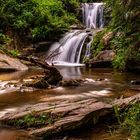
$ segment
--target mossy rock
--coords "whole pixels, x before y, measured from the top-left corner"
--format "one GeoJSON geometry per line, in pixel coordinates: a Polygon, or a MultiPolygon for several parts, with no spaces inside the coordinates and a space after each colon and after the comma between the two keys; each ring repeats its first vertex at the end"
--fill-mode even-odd
{"type": "Polygon", "coordinates": [[[40,88],[40,89],[44,88],[48,88],[49,86],[48,82],[46,80],[42,79],[36,79],[34,80],[30,83],[26,83],[25,86],[30,87],[40,88]]]}
{"type": "Polygon", "coordinates": [[[45,88],[49,87],[49,86],[48,82],[43,79],[39,80],[36,80],[33,84],[34,87],[37,88],[45,88]]]}

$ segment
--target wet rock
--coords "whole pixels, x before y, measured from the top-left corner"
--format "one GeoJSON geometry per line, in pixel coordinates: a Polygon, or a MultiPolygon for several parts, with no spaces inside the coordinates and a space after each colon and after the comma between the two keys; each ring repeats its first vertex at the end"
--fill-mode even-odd
{"type": "Polygon", "coordinates": [[[64,78],[63,77],[57,69],[58,68],[56,68],[53,66],[48,65],[47,63],[40,59],[36,58],[32,58],[34,57],[30,58],[30,61],[36,65],[41,66],[44,70],[45,77],[44,75],[43,79],[45,80],[51,85],[57,85],[59,82],[60,81],[64,78]]]}
{"type": "Polygon", "coordinates": [[[59,82],[59,85],[64,87],[75,86],[79,86],[81,84],[82,80],[78,80],[80,79],[76,80],[64,80],[59,82]]]}
{"type": "Polygon", "coordinates": [[[112,61],[115,57],[115,52],[112,50],[104,50],[106,51],[101,51],[96,57],[89,61],[86,65],[89,67],[93,67],[102,68],[111,67],[112,63],[112,61]]]}
{"type": "Polygon", "coordinates": [[[112,50],[106,50],[102,51],[93,59],[97,61],[98,60],[111,61],[113,60],[115,56],[115,52],[112,50]]]}
{"type": "Polygon", "coordinates": [[[63,78],[59,71],[54,67],[50,66],[50,70],[49,68],[49,65],[48,68],[50,71],[49,70],[49,74],[47,71],[46,77],[45,75],[44,80],[45,80],[51,85],[56,85],[60,82],[58,81],[61,81],[63,78]]]}
{"type": "Polygon", "coordinates": [[[46,80],[42,79],[36,79],[30,82],[25,83],[24,85],[30,87],[40,88],[40,89],[44,88],[48,88],[49,86],[48,82],[46,80]]]}
{"type": "Polygon", "coordinates": [[[80,24],[76,25],[71,25],[70,28],[73,29],[85,29],[86,27],[84,25],[80,24]]]}
{"type": "Polygon", "coordinates": [[[28,67],[20,62],[18,59],[10,57],[4,54],[1,54],[0,52],[0,71],[9,71],[7,72],[11,71],[24,70],[28,70],[28,67]]]}
{"type": "Polygon", "coordinates": [[[130,83],[134,85],[140,85],[140,80],[131,80],[130,83]]]}
{"type": "MultiPolygon", "coordinates": [[[[111,100],[106,102],[102,100],[102,101],[92,97],[93,98],[81,100],[74,101],[76,100],[70,101],[72,102],[61,101],[57,104],[51,104],[51,107],[48,102],[35,104],[35,105],[26,106],[22,108],[10,112],[10,111],[6,113],[0,117],[0,122],[3,124],[13,125],[17,127],[17,124],[19,128],[23,127],[23,123],[24,123],[24,126],[27,126],[27,131],[28,131],[30,135],[34,135],[40,137],[45,136],[46,140],[48,136],[55,136],[58,134],[62,134],[73,131],[77,129],[83,128],[85,126],[95,126],[98,122],[102,122],[106,117],[113,117],[114,119],[114,106],[116,106],[122,110],[120,111],[122,111],[134,103],[139,103],[140,101],[140,92],[139,94],[126,98],[122,98],[114,100],[111,100]],[[45,122],[47,122],[46,116],[48,116],[49,120],[50,121],[51,118],[51,122],[48,126],[48,122],[44,124],[44,121],[41,121],[41,125],[37,124],[36,123],[29,126],[25,121],[20,120],[24,120],[28,117],[27,116],[31,119],[35,120],[35,122],[38,122],[38,118],[40,119],[41,117],[41,120],[45,118],[45,122]],[[23,122],[19,124],[14,122],[23,122]]],[[[65,139],[68,137],[65,137],[61,139],[65,139]]]]}

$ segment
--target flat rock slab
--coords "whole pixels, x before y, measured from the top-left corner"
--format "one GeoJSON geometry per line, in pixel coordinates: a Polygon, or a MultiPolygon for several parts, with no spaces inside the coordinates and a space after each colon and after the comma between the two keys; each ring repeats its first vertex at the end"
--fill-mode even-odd
{"type": "Polygon", "coordinates": [[[28,70],[28,67],[20,62],[18,59],[14,58],[11,57],[4,54],[1,54],[0,52],[0,71],[13,71],[24,70],[28,70]]]}
{"type": "Polygon", "coordinates": [[[27,127],[27,129],[30,135],[42,136],[45,137],[55,135],[53,134],[74,130],[80,128],[89,124],[95,124],[98,122],[99,118],[111,113],[113,113],[114,107],[115,106],[117,106],[123,109],[131,103],[138,102],[140,101],[140,93],[136,95],[131,97],[122,99],[118,99],[109,103],[100,101],[98,99],[94,98],[72,101],[63,101],[56,103],[48,104],[50,103],[41,103],[34,105],[22,108],[16,111],[7,113],[2,117],[0,118],[0,122],[5,123],[17,120],[20,121],[25,118],[27,119],[27,115],[31,114],[33,112],[38,115],[43,113],[44,114],[51,114],[51,116],[57,116],[57,119],[54,120],[53,123],[48,124],[44,124],[40,127],[27,127]]]}

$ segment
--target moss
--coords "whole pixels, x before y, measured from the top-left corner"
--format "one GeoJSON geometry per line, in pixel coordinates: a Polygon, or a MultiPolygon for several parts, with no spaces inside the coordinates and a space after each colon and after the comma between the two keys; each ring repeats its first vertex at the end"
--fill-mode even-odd
{"type": "Polygon", "coordinates": [[[38,88],[45,88],[49,87],[49,85],[47,81],[43,79],[39,80],[35,80],[34,84],[33,82],[33,87],[38,88]]]}
{"type": "Polygon", "coordinates": [[[97,33],[96,36],[94,36],[91,48],[92,54],[93,59],[101,50],[104,50],[102,49],[106,46],[104,46],[102,38],[104,34],[104,31],[101,31],[97,33]]]}
{"type": "Polygon", "coordinates": [[[42,78],[40,79],[35,79],[31,82],[28,82],[24,84],[25,86],[30,87],[40,88],[40,89],[44,88],[48,88],[49,86],[48,82],[42,78]]]}
{"type": "MultiPolygon", "coordinates": [[[[105,45],[104,39],[104,35],[106,35],[106,34],[111,32],[111,29],[109,28],[105,28],[105,29],[99,32],[97,32],[97,34],[93,37],[93,41],[91,47],[92,57],[93,59],[96,55],[97,57],[97,54],[101,51],[105,50],[106,49],[110,49],[111,47],[111,39],[112,41],[113,37],[110,38],[107,45],[106,43],[105,45]]],[[[114,35],[112,32],[113,36],[114,36],[114,35]]]]}
{"type": "Polygon", "coordinates": [[[38,128],[52,124],[61,117],[58,115],[54,115],[50,112],[44,113],[46,112],[41,113],[33,112],[29,114],[28,114],[21,118],[11,120],[7,123],[10,125],[15,126],[19,128],[38,128]]]}
{"type": "MultiPolygon", "coordinates": [[[[107,7],[110,7],[111,10],[112,20],[111,24],[106,28],[109,30],[110,30],[115,33],[115,34],[112,39],[108,45],[108,47],[116,51],[116,57],[113,62],[114,69],[115,68],[123,70],[127,68],[126,66],[128,61],[131,60],[134,62],[137,61],[139,61],[140,57],[140,52],[139,45],[140,43],[138,43],[140,39],[140,28],[139,24],[140,20],[139,16],[140,16],[139,0],[128,1],[126,0],[111,0],[113,1],[108,0],[104,0],[105,4],[106,2],[107,7]]],[[[99,40],[98,43],[98,47],[101,48],[102,48],[102,41],[100,41],[101,45],[99,45],[99,40]]],[[[95,49],[95,53],[96,55],[96,50],[98,49],[95,49]]]]}

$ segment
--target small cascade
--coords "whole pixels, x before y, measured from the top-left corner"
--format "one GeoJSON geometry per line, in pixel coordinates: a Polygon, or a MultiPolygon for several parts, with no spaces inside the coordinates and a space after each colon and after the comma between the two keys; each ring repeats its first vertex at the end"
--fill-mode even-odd
{"type": "Polygon", "coordinates": [[[55,65],[69,65],[74,66],[75,63],[78,67],[79,66],[80,60],[81,55],[84,44],[87,37],[92,34],[91,40],[87,43],[86,48],[85,57],[90,55],[90,47],[92,42],[94,31],[91,30],[94,28],[101,28],[104,26],[103,13],[103,3],[84,3],[82,5],[83,21],[86,27],[86,28],[90,28],[91,31],[87,32],[86,30],[73,30],[68,33],[66,33],[62,39],[60,41],[53,44],[48,51],[46,55],[46,60],[48,63],[52,63],[55,65]]]}
{"type": "Polygon", "coordinates": [[[103,28],[104,24],[103,11],[103,3],[91,3],[87,4],[89,3],[84,3],[82,6],[83,17],[83,21],[87,28],[103,28]]]}
{"type": "Polygon", "coordinates": [[[48,52],[47,57],[47,59],[49,63],[53,62],[54,64],[61,63],[59,62],[63,63],[67,62],[72,63],[79,63],[80,59],[80,55],[82,50],[82,47],[84,43],[87,36],[87,33],[86,32],[82,32],[78,30],[74,31],[72,31],[65,36],[61,41],[54,44],[52,46],[48,52]]]}

